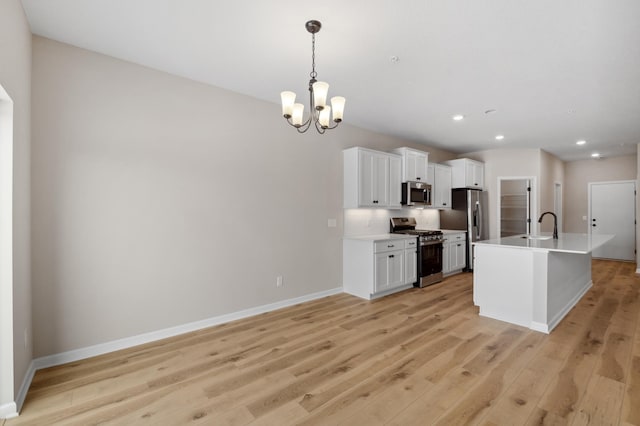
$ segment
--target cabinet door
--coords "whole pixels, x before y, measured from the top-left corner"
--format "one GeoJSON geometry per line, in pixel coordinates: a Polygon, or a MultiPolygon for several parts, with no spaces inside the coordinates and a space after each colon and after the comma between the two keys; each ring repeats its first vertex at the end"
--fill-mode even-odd
{"type": "Polygon", "coordinates": [[[401,191],[402,187],[401,164],[401,158],[397,157],[389,157],[389,176],[388,180],[389,190],[389,196],[388,203],[389,207],[401,207],[401,191]]]}
{"type": "Polygon", "coordinates": [[[451,271],[450,264],[450,243],[444,243],[443,246],[443,273],[447,273],[451,271]]]}
{"type": "Polygon", "coordinates": [[[373,202],[375,206],[389,206],[389,157],[380,155],[374,155],[374,197],[373,202]]]}
{"type": "Polygon", "coordinates": [[[389,277],[388,282],[388,288],[392,288],[404,285],[405,284],[404,275],[405,277],[404,269],[405,265],[404,258],[404,250],[400,250],[389,253],[387,253],[389,277]]]}
{"type": "Polygon", "coordinates": [[[398,250],[389,252],[379,253],[375,254],[375,292],[379,292],[403,285],[405,284],[404,279],[404,250],[398,250]]]}
{"type": "Polygon", "coordinates": [[[375,275],[374,292],[376,293],[385,290],[389,288],[389,271],[388,252],[383,253],[379,253],[375,254],[375,275]]]}
{"type": "Polygon", "coordinates": [[[447,166],[435,165],[435,189],[436,207],[451,207],[451,168],[447,166]]]}
{"type": "Polygon", "coordinates": [[[431,185],[432,185],[432,191],[433,191],[435,183],[435,165],[433,164],[428,164],[427,169],[427,175],[426,182],[431,185]]]}
{"type": "Polygon", "coordinates": [[[358,162],[359,169],[358,184],[359,188],[358,189],[359,198],[358,203],[361,206],[375,206],[374,202],[376,194],[375,189],[376,182],[375,178],[376,170],[376,159],[374,154],[366,151],[360,151],[358,154],[358,162]]]}
{"type": "Polygon", "coordinates": [[[468,187],[477,188],[483,188],[484,172],[483,165],[474,161],[467,160],[465,167],[466,179],[466,183],[468,187]]]}
{"type": "Polygon", "coordinates": [[[404,284],[414,284],[417,280],[417,250],[414,248],[405,250],[404,254],[405,272],[405,277],[404,284]]]}
{"type": "Polygon", "coordinates": [[[428,156],[424,153],[415,153],[414,155],[415,167],[414,165],[415,171],[415,180],[419,181],[423,181],[423,182],[427,180],[427,174],[428,156]]]}
{"type": "Polygon", "coordinates": [[[479,188],[483,188],[484,186],[484,165],[480,163],[476,163],[475,165],[474,176],[474,181],[477,182],[479,188]]]}
{"type": "Polygon", "coordinates": [[[460,242],[452,243],[452,248],[451,252],[456,253],[452,258],[455,256],[455,264],[451,266],[451,270],[456,270],[463,269],[466,264],[466,244],[465,240],[460,242]]]}

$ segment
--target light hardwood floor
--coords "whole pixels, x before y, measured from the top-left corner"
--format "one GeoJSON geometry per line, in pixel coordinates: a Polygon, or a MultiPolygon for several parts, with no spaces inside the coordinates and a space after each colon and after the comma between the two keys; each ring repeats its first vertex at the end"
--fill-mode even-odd
{"type": "Polygon", "coordinates": [[[127,424],[174,425],[192,423],[212,425],[312,425],[316,424],[375,425],[480,424],[484,425],[583,424],[640,424],[640,279],[634,274],[634,264],[608,261],[593,261],[594,286],[550,336],[478,316],[472,301],[472,275],[460,274],[428,288],[410,290],[372,302],[342,294],[158,342],[41,371],[36,374],[20,417],[7,421],[5,426],[29,424],[127,424]]]}

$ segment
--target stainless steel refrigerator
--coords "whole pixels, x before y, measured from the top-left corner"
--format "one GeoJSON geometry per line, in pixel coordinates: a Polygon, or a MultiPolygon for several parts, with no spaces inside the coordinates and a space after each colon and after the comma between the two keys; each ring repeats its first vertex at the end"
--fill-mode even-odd
{"type": "Polygon", "coordinates": [[[440,210],[440,229],[462,230],[467,232],[466,253],[467,251],[465,271],[473,271],[473,248],[472,243],[476,241],[484,240],[489,238],[488,219],[488,200],[486,192],[478,189],[471,189],[461,188],[452,190],[452,208],[449,210],[440,210]]]}

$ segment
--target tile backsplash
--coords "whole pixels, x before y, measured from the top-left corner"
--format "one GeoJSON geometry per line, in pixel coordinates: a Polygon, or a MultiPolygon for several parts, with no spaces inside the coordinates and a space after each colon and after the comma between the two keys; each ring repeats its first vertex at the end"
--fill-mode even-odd
{"type": "Polygon", "coordinates": [[[415,217],[417,222],[417,228],[422,229],[439,229],[440,225],[439,215],[439,211],[435,209],[414,209],[405,208],[396,210],[374,209],[344,209],[344,236],[356,236],[386,234],[390,232],[390,219],[393,217],[415,217]]]}

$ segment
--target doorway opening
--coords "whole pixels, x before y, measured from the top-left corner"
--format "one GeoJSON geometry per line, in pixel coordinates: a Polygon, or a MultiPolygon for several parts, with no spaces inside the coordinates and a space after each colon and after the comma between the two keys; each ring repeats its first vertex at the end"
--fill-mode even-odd
{"type": "Polygon", "coordinates": [[[534,233],[537,228],[531,218],[532,215],[535,211],[534,204],[536,199],[532,195],[535,182],[535,177],[498,177],[498,184],[498,234],[500,238],[509,236],[534,233]]]}
{"type": "Polygon", "coordinates": [[[13,327],[13,260],[12,256],[13,240],[12,234],[13,198],[13,102],[1,84],[0,87],[0,418],[15,415],[16,408],[14,400],[13,327]]]}

